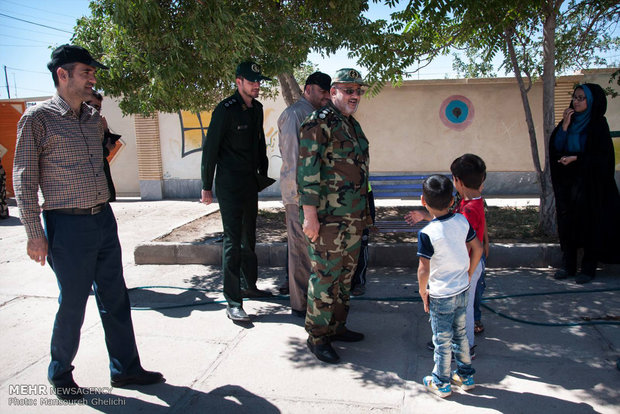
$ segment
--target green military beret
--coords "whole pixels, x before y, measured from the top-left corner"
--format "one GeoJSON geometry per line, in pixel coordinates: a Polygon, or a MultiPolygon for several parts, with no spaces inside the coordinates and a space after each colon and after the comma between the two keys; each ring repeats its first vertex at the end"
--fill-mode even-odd
{"type": "Polygon", "coordinates": [[[350,68],[344,68],[337,71],[335,75],[332,79],[332,85],[339,83],[354,83],[358,84],[362,86],[370,86],[364,82],[360,72],[354,69],[350,68]]]}

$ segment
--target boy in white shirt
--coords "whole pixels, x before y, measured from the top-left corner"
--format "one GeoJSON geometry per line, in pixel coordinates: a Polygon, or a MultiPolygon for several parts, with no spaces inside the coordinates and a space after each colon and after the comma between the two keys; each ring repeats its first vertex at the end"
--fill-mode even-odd
{"type": "Polygon", "coordinates": [[[471,365],[469,345],[466,334],[466,314],[471,276],[479,263],[483,250],[474,230],[463,215],[449,213],[449,208],[453,202],[453,185],[450,179],[442,175],[431,175],[423,182],[422,204],[434,219],[418,233],[418,249],[419,263],[418,270],[419,292],[424,303],[425,312],[429,312],[433,334],[435,366],[431,375],[424,377],[423,382],[427,389],[442,398],[451,395],[451,382],[465,390],[469,390],[475,387],[473,376],[475,372],[471,365]],[[451,373],[451,352],[454,353],[457,369],[451,373]]]}

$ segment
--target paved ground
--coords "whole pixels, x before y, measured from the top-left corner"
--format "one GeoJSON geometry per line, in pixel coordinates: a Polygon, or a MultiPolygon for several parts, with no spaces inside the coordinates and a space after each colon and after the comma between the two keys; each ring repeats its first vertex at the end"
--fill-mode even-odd
{"type": "MultiPolygon", "coordinates": [[[[25,232],[16,218],[0,222],[0,413],[86,412],[273,413],[329,413],[333,412],[414,413],[474,412],[479,413],[616,413],[620,410],[619,371],[614,367],[620,352],[620,325],[547,326],[543,324],[607,319],[620,316],[620,276],[612,268],[602,271],[593,283],[585,286],[551,279],[551,269],[493,268],[487,276],[487,306],[514,319],[502,317],[485,308],[483,317],[487,332],[477,338],[476,389],[468,393],[457,391],[446,401],[427,393],[419,381],[433,368],[432,353],[424,347],[430,336],[430,327],[417,296],[417,281],[411,268],[375,268],[370,271],[367,295],[352,302],[349,327],[364,332],[368,338],[361,343],[335,345],[344,362],[334,367],[317,361],[306,349],[302,321],[290,315],[286,298],[247,302],[245,307],[254,320],[250,326],[235,325],[226,318],[221,293],[221,274],[217,267],[197,265],[134,265],[133,256],[134,247],[205,213],[205,207],[196,202],[170,201],[147,202],[125,201],[113,205],[118,219],[128,287],[171,286],[132,291],[133,317],[143,366],[164,372],[167,383],[133,389],[110,389],[107,357],[101,327],[93,297],[89,302],[74,373],[77,383],[93,392],[84,404],[69,407],[54,405],[58,400],[47,394],[46,370],[49,359],[49,340],[56,307],[57,290],[55,278],[48,266],[40,267],[25,256],[25,232]],[[554,294],[531,296],[543,292],[554,294]]],[[[261,268],[260,287],[275,290],[284,276],[283,268],[261,268]]]]}

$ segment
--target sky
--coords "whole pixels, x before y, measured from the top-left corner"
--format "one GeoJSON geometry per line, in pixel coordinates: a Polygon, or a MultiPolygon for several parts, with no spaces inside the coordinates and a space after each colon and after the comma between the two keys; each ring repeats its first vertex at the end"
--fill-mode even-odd
{"type": "MultiPolygon", "coordinates": [[[[76,20],[82,16],[90,16],[89,0],[0,0],[0,99],[10,98],[27,98],[53,95],[55,91],[50,73],[46,66],[54,47],[70,42],[76,20]]],[[[318,66],[319,70],[332,75],[339,69],[345,67],[356,67],[356,62],[347,58],[347,52],[343,50],[323,60],[318,53],[309,54],[309,60],[318,66]]],[[[420,77],[425,79],[432,78],[443,78],[452,73],[451,61],[448,57],[443,62],[439,62],[421,72],[420,77]]],[[[387,17],[390,10],[381,5],[371,4],[373,17],[387,17]]]]}
{"type": "MultiPolygon", "coordinates": [[[[55,92],[50,73],[46,66],[53,48],[70,42],[76,20],[81,17],[90,15],[89,0],[0,0],[0,99],[13,98],[21,98],[49,96],[55,92]]],[[[339,69],[345,67],[357,67],[356,62],[347,58],[347,50],[341,50],[337,54],[324,59],[317,53],[311,53],[308,59],[317,66],[319,70],[332,75],[339,69]]],[[[442,79],[456,76],[452,68],[452,57],[441,57],[413,77],[417,79],[442,79]]],[[[388,17],[391,11],[387,6],[371,3],[368,17],[372,19],[388,17]]],[[[616,51],[615,62],[620,59],[616,51]]]]}

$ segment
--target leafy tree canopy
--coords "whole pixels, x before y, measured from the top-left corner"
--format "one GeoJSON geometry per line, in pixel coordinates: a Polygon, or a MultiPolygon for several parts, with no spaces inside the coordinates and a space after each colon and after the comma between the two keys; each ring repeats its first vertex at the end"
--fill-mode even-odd
{"type": "Polygon", "coordinates": [[[604,66],[610,63],[599,57],[606,52],[620,49],[620,37],[613,35],[620,21],[620,6],[616,0],[569,1],[559,0],[536,1],[532,0],[468,0],[458,1],[432,0],[411,0],[403,10],[393,13],[389,22],[383,22],[381,30],[372,33],[370,41],[356,45],[352,50],[352,56],[358,58],[361,64],[369,70],[370,80],[376,82],[373,90],[375,94],[385,82],[400,83],[410,73],[424,67],[437,57],[456,51],[453,68],[466,77],[491,77],[497,75],[497,70],[503,68],[506,74],[513,72],[506,40],[507,30],[517,48],[518,66],[528,75],[541,76],[543,64],[544,18],[552,12],[557,16],[555,31],[555,71],[562,72],[596,66],[604,66]],[[498,69],[494,64],[498,58],[501,63],[498,69]]]}
{"type": "Polygon", "coordinates": [[[465,61],[460,58],[455,61],[455,69],[465,72],[465,76],[494,76],[494,63],[496,57],[500,59],[505,70],[514,74],[519,85],[530,142],[532,158],[541,189],[541,228],[550,235],[555,227],[552,189],[550,183],[548,148],[548,139],[554,126],[554,101],[555,73],[607,63],[598,56],[609,50],[618,50],[620,39],[613,36],[620,20],[620,4],[615,0],[479,0],[448,1],[444,0],[410,0],[404,10],[392,13],[390,22],[383,23],[380,32],[374,32],[366,44],[360,43],[353,51],[363,65],[370,69],[369,80],[375,81],[371,92],[376,93],[387,80],[398,85],[411,67],[422,67],[436,57],[452,50],[463,50],[465,61]],[[543,169],[540,159],[534,122],[528,96],[533,80],[536,76],[543,79],[543,123],[545,152],[543,169]]]}
{"type": "MultiPolygon", "coordinates": [[[[351,38],[361,39],[374,25],[362,15],[369,8],[367,0],[161,0],[96,0],[91,3],[92,16],[79,20],[73,40],[88,49],[111,68],[98,73],[99,84],[108,95],[121,97],[120,107],[126,113],[148,114],[157,111],[173,112],[179,110],[198,111],[214,107],[218,102],[234,90],[234,75],[238,62],[250,59],[260,64],[265,75],[272,77],[284,72],[291,73],[306,61],[308,53],[313,50],[326,54],[332,54],[341,47],[348,45],[351,38]]],[[[265,92],[274,94],[275,79],[266,85],[265,92]]]]}

